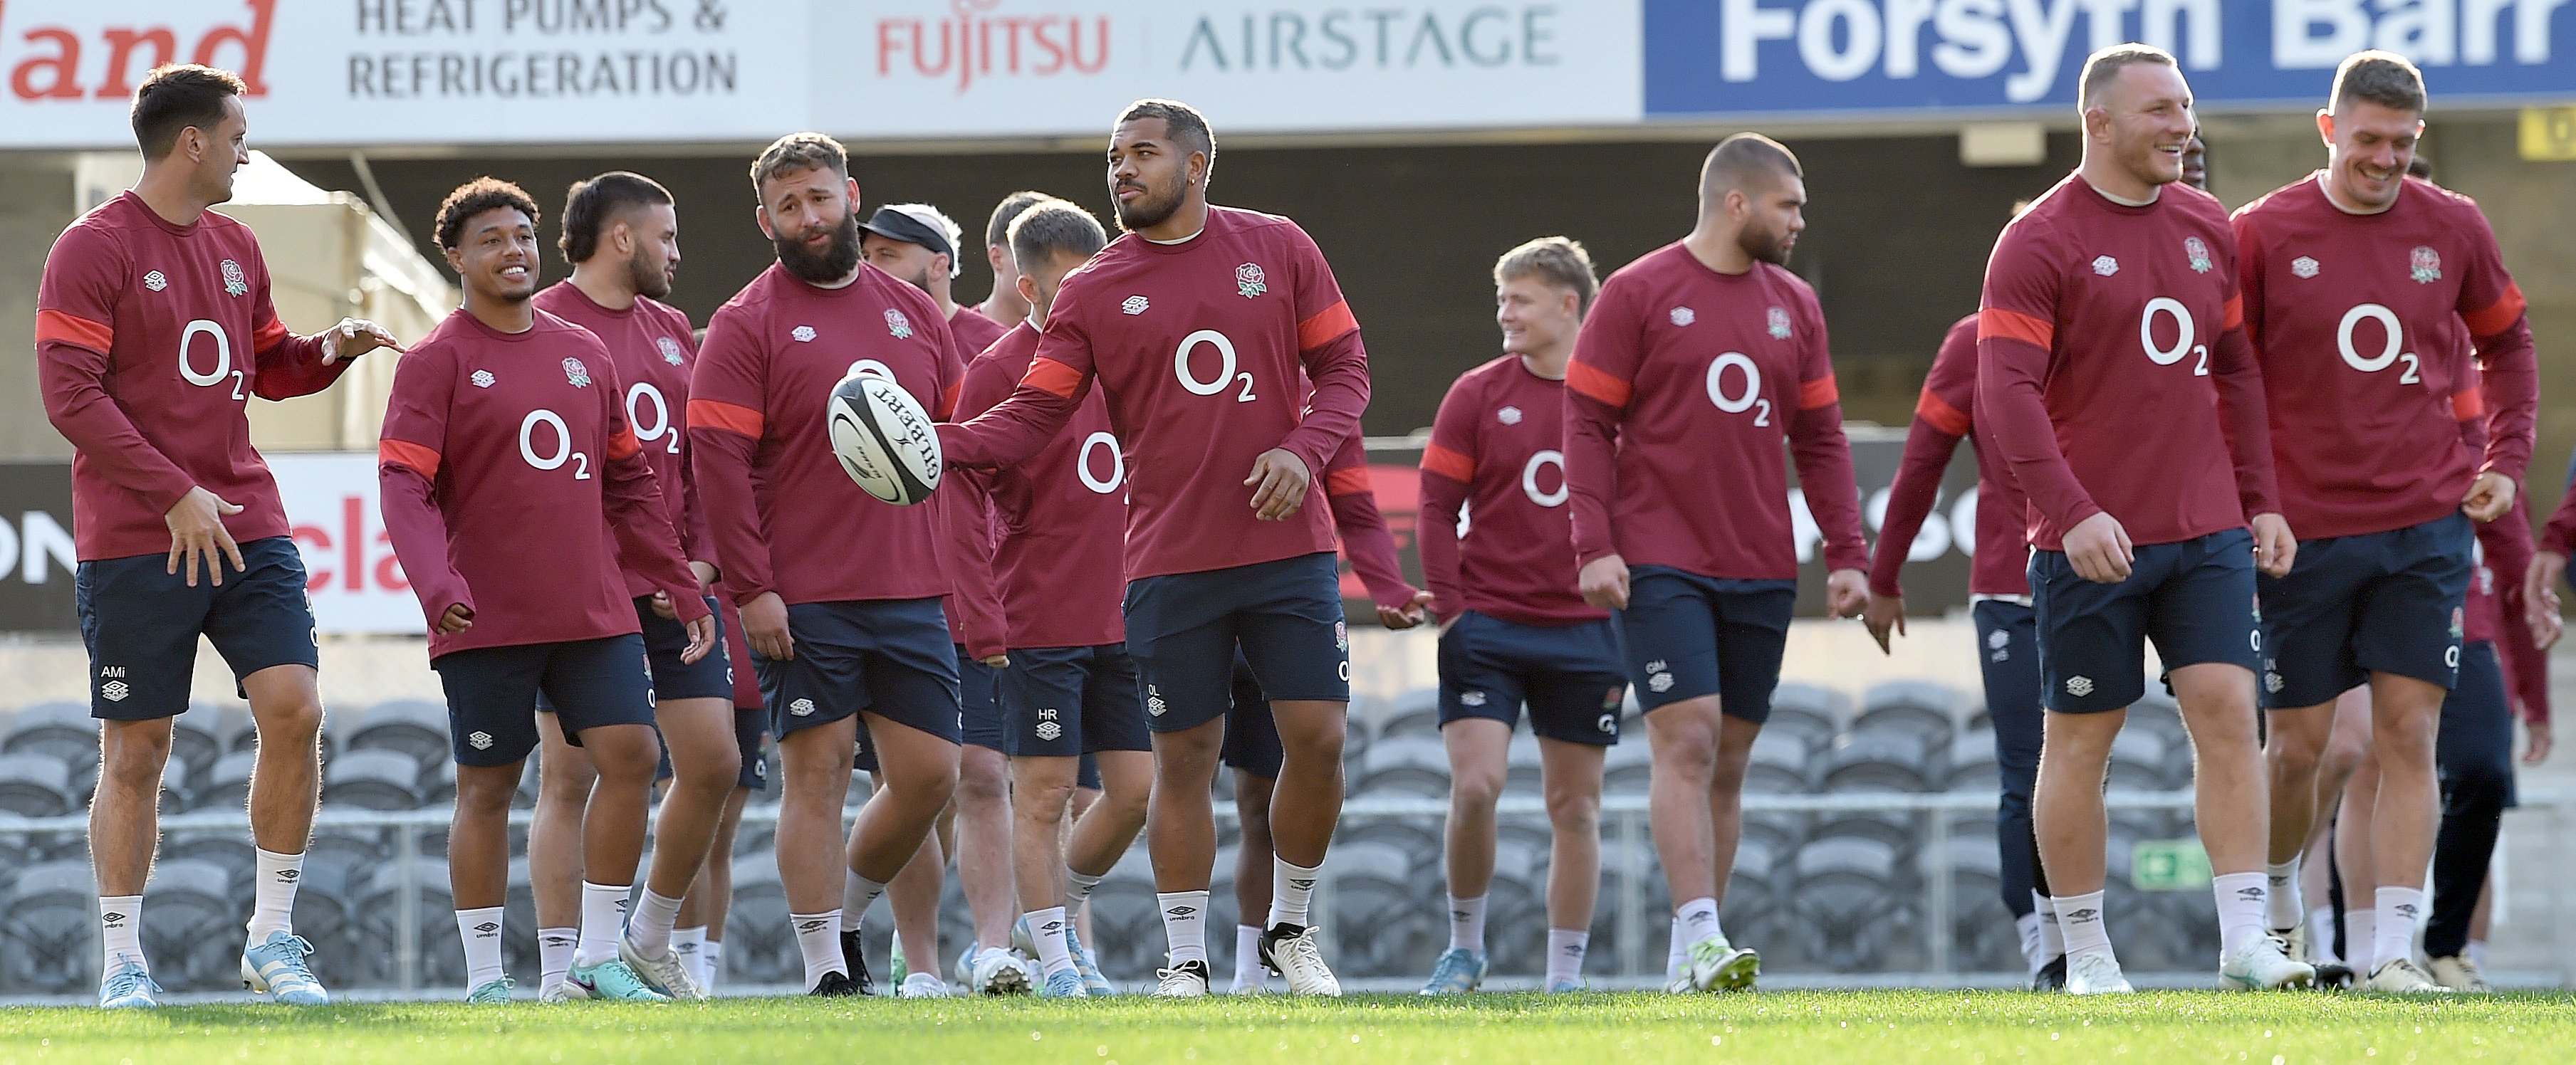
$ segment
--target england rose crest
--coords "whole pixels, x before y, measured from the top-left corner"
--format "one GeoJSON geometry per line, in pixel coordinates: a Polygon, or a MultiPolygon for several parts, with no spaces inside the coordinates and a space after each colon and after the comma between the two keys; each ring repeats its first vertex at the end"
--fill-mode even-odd
{"type": "Polygon", "coordinates": [[[570,384],[577,388],[585,388],[591,385],[592,379],[588,373],[585,364],[577,358],[568,357],[563,360],[562,365],[570,384]]]}
{"type": "Polygon", "coordinates": [[[1767,308],[1767,327],[1769,335],[1776,339],[1787,340],[1791,335],[1791,320],[1784,308],[1774,306],[1767,308]]]}
{"type": "Polygon", "coordinates": [[[2188,265],[2195,273],[2206,273],[2213,268],[2213,261],[2208,248],[2198,236],[2189,236],[2184,242],[2188,265]]]}
{"type": "Polygon", "coordinates": [[[246,294],[248,290],[245,273],[239,263],[231,259],[223,259],[220,265],[220,271],[226,292],[232,296],[238,297],[246,294]]]}
{"type": "Polygon", "coordinates": [[[1254,263],[1247,262],[1237,267],[1235,274],[1239,292],[1244,298],[1251,299],[1267,292],[1265,275],[1261,267],[1254,263]]]}
{"type": "Polygon", "coordinates": [[[2410,275],[2413,281],[2424,284],[2429,284],[2441,278],[2440,260],[2438,252],[2429,246],[2418,246],[2410,252],[2410,275]]]}
{"type": "Polygon", "coordinates": [[[914,331],[907,318],[901,311],[888,307],[884,312],[884,318],[891,336],[897,339],[908,339],[913,335],[914,331]]]}
{"type": "Polygon", "coordinates": [[[664,336],[656,339],[657,348],[666,363],[675,366],[681,365],[684,361],[681,345],[671,337],[664,336]]]}

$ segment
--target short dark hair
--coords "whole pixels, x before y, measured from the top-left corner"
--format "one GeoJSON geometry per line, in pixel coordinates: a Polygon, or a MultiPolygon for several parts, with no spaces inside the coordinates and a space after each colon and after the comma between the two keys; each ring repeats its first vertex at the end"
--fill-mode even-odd
{"type": "Polygon", "coordinates": [[[1217,151],[1211,127],[1200,112],[1188,104],[1174,100],[1158,98],[1148,98],[1135,101],[1122,111],[1115,124],[1122,125],[1128,122],[1152,118],[1165,121],[1168,136],[1191,146],[1206,156],[1211,169],[1217,151]]]}
{"type": "Polygon", "coordinates": [[[1010,193],[997,206],[990,217],[987,230],[987,246],[1009,248],[1009,228],[1017,218],[1036,205],[1057,198],[1048,194],[1027,190],[1010,193]]]}
{"type": "Polygon", "coordinates": [[[2078,112],[2089,110],[2104,87],[2121,69],[2137,64],[2155,64],[2179,69],[2179,63],[2169,51],[2149,44],[2127,43],[2108,47],[2095,52],[2085,62],[2079,79],[2078,112]]]}
{"type": "Polygon", "coordinates": [[[1104,227],[1087,211],[1072,202],[1052,197],[1044,197],[1032,203],[1010,224],[1007,238],[1014,261],[1024,274],[1051,261],[1057,255],[1070,253],[1088,259],[1104,247],[1108,239],[1104,227]]]}
{"type": "Polygon", "coordinates": [[[2396,53],[2379,50],[2367,50],[2350,55],[2337,67],[2329,102],[2329,110],[2338,113],[2349,100],[2361,99],[2395,110],[2416,112],[2420,116],[2428,107],[2428,98],[2420,71],[2411,61],[2396,53]]]}
{"type": "Polygon", "coordinates": [[[436,213],[434,230],[438,247],[442,250],[455,250],[466,221],[483,212],[501,209],[517,209],[525,214],[533,226],[541,217],[536,203],[520,186],[484,175],[455,188],[441,203],[436,213]]]}
{"type": "Polygon", "coordinates": [[[558,246],[568,263],[578,265],[596,254],[600,233],[616,215],[633,208],[669,205],[675,202],[666,188],[652,179],[627,171],[611,171],[573,184],[568,191],[558,246]]]}
{"type": "Polygon", "coordinates": [[[1554,287],[1573,291],[1579,295],[1578,312],[1586,312],[1598,291],[1598,282],[1594,267],[1586,249],[1578,242],[1562,236],[1536,238],[1514,248],[1499,258],[1493,270],[1497,285],[1519,277],[1533,276],[1554,287]]]}
{"type": "Polygon", "coordinates": [[[1764,135],[1748,132],[1731,135],[1713,148],[1704,161],[1700,194],[1704,201],[1713,201],[1728,191],[1748,189],[1756,178],[1780,175],[1803,178],[1803,170],[1795,155],[1787,147],[1764,135]]]}
{"type": "Polygon", "coordinates": [[[2420,153],[2411,158],[2408,168],[2408,175],[2430,182],[2434,177],[2434,169],[2430,159],[2420,153]]]}
{"type": "Polygon", "coordinates": [[[849,175],[848,156],[842,144],[830,136],[817,132],[799,132],[780,137],[761,152],[749,170],[757,198],[765,181],[784,175],[809,169],[826,168],[845,178],[849,175]]]}
{"type": "Polygon", "coordinates": [[[159,66],[148,73],[136,91],[130,109],[130,122],[142,155],[149,161],[165,157],[174,147],[181,131],[187,128],[210,128],[224,119],[224,100],[247,93],[245,82],[229,71],[196,64],[180,64],[159,66]]]}

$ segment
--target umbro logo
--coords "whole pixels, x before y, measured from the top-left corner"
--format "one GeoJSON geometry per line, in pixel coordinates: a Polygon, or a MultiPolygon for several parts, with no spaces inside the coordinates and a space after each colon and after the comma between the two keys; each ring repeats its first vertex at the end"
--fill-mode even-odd
{"type": "Polygon", "coordinates": [[[2076,676],[2068,679],[2065,683],[2065,690],[2071,695],[2079,697],[2090,695],[2095,689],[2095,684],[2090,678],[2082,676],[2076,676]]]}
{"type": "Polygon", "coordinates": [[[1052,741],[1061,737],[1063,733],[1063,727],[1055,721],[1042,721],[1033,729],[1037,738],[1044,741],[1052,741]]]}
{"type": "Polygon", "coordinates": [[[2251,886],[2238,889],[2237,893],[2241,899],[2250,900],[2260,900],[2266,896],[2266,888],[2258,886],[2251,886]]]}
{"type": "Polygon", "coordinates": [[[165,274],[158,270],[151,270],[144,276],[143,283],[147,289],[156,292],[164,291],[168,286],[168,280],[165,274]]]}
{"type": "Polygon", "coordinates": [[[470,380],[474,387],[488,389],[497,382],[495,377],[489,370],[477,370],[471,376],[470,380]]]}
{"type": "Polygon", "coordinates": [[[1669,313],[1669,318],[1673,325],[1680,327],[1687,327],[1695,321],[1695,311],[1691,308],[1685,306],[1672,308],[1669,313]]]}
{"type": "Polygon", "coordinates": [[[112,702],[120,702],[129,697],[131,693],[131,688],[126,682],[119,680],[112,680],[100,686],[99,694],[104,698],[112,702]]]}
{"type": "Polygon", "coordinates": [[[1288,882],[1292,888],[1302,891],[1310,890],[1316,882],[1313,878],[1290,878],[1288,882]]]}
{"type": "Polygon", "coordinates": [[[825,927],[828,921],[825,917],[798,922],[798,931],[808,933],[818,931],[825,927]]]}
{"type": "Polygon", "coordinates": [[[1199,913],[1198,908],[1183,905],[1172,907],[1166,910],[1166,915],[1177,918],[1186,918],[1199,913]]]}
{"type": "Polygon", "coordinates": [[[1148,298],[1142,295],[1131,295],[1124,300],[1120,306],[1123,313],[1130,316],[1140,315],[1149,308],[1150,304],[1148,298]]]}
{"type": "Polygon", "coordinates": [[[1517,406],[1506,406],[1497,411],[1497,418],[1500,423],[1508,426],[1519,424],[1523,419],[1523,413],[1517,406]]]}
{"type": "Polygon", "coordinates": [[[812,699],[800,698],[792,702],[788,708],[792,716],[808,716],[815,712],[816,707],[812,699]]]}
{"type": "Polygon", "coordinates": [[[283,869],[278,871],[277,876],[280,881],[293,882],[300,880],[300,870],[292,869],[283,869]]]}
{"type": "Polygon", "coordinates": [[[2100,915],[2100,911],[2092,908],[2081,908],[2064,915],[2065,921],[2079,923],[2097,919],[2100,915]]]}
{"type": "Polygon", "coordinates": [[[813,327],[806,325],[799,325],[791,330],[790,337],[799,342],[812,342],[816,337],[816,331],[813,327]]]}
{"type": "Polygon", "coordinates": [[[496,922],[486,921],[477,924],[474,929],[478,934],[489,935],[499,932],[501,925],[496,922]]]}
{"type": "Polygon", "coordinates": [[[102,922],[111,927],[121,924],[126,920],[128,915],[117,912],[102,913],[102,922]]]}
{"type": "Polygon", "coordinates": [[[468,736],[469,745],[478,750],[487,750],[494,746],[495,740],[489,732],[477,731],[468,736]]]}
{"type": "Polygon", "coordinates": [[[2321,268],[2318,260],[2307,256],[2300,256],[2291,261],[2291,270],[2294,275],[2303,279],[2312,279],[2319,275],[2321,268]]]}
{"type": "Polygon", "coordinates": [[[1470,707],[1481,707],[1487,704],[1487,695],[1481,691],[1467,691],[1460,696],[1460,702],[1464,705],[1470,707]]]}
{"type": "Polygon", "coordinates": [[[2112,276],[2118,272],[2119,264],[2115,257],[2103,255],[2093,259],[2091,266],[2094,272],[2099,276],[2106,277],[2112,276]]]}

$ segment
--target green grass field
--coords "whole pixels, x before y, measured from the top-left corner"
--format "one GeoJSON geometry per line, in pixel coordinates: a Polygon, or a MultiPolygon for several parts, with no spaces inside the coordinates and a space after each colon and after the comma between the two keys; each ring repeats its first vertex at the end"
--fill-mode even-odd
{"type": "Polygon", "coordinates": [[[1060,1004],[1021,999],[940,1001],[749,999],[690,1006],[528,1005],[483,1009],[441,1004],[351,1005],[302,1012],[264,1005],[170,1007],[151,1013],[106,1014],[76,1007],[0,1010],[0,1062],[99,1062],[207,1064],[240,1061],[315,1063],[735,1061],[1023,1062],[1551,1062],[1588,1065],[1664,1060],[1885,1063],[2245,1061],[2278,1065],[2308,1062],[2566,1062],[2576,1057],[2576,998],[2554,993],[2407,1002],[2347,995],[2165,992],[2089,1002],[2021,993],[1872,991],[1771,993],[1743,996],[1493,994],[1434,1002],[1403,996],[1357,996],[1339,1001],[1212,998],[1188,1005],[1135,999],[1060,1004]]]}

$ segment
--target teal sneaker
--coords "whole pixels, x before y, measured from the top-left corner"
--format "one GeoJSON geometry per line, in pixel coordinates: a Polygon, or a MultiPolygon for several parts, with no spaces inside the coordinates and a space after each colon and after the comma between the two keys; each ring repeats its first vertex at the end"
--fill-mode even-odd
{"type": "Polygon", "coordinates": [[[1089,995],[1093,997],[1108,997],[1118,995],[1116,987],[1107,979],[1098,966],[1093,955],[1082,942],[1073,926],[1068,924],[1066,932],[1068,946],[1072,959],[1089,995]]]}
{"type": "Polygon", "coordinates": [[[669,997],[652,989],[637,972],[621,960],[613,959],[593,966],[575,966],[567,977],[567,984],[577,988],[588,999],[615,1001],[669,1001],[669,997]]]}
{"type": "Polygon", "coordinates": [[[248,946],[241,958],[240,970],[245,986],[253,992],[270,996],[280,1003],[302,1006],[328,1005],[329,997],[304,960],[315,950],[308,940],[286,931],[277,931],[262,942],[248,946]]]}
{"type": "Polygon", "coordinates": [[[1082,974],[1076,970],[1067,969],[1049,974],[1037,993],[1039,998],[1084,998],[1091,997],[1082,974]]]}
{"type": "Polygon", "coordinates": [[[1576,979],[1558,979],[1548,983],[1545,989],[1548,994],[1577,993],[1588,990],[1585,984],[1576,979]]]}
{"type": "Polygon", "coordinates": [[[99,1007],[103,1009],[146,1009],[158,1007],[156,996],[163,990],[148,974],[138,959],[120,954],[117,967],[102,980],[99,995],[99,1007]]]}
{"type": "Polygon", "coordinates": [[[1418,994],[1432,996],[1470,993],[1478,990],[1487,968],[1487,959],[1485,954],[1460,948],[1451,948],[1441,955],[1431,976],[1418,994]]]}
{"type": "Polygon", "coordinates": [[[499,1005],[512,1003],[514,996],[514,981],[506,976],[482,983],[471,990],[464,1002],[473,1005],[499,1005]]]}

